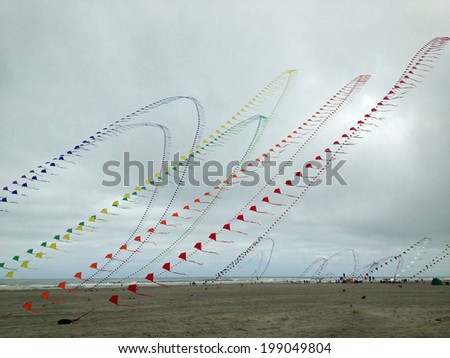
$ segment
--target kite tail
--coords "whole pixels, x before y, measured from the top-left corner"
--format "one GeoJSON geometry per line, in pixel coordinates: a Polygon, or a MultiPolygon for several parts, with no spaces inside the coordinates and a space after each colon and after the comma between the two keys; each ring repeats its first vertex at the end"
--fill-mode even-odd
{"type": "Polygon", "coordinates": [[[217,252],[205,250],[201,250],[201,252],[214,254],[219,255],[219,253],[217,252]]]}
{"type": "Polygon", "coordinates": [[[193,218],[191,217],[189,217],[177,216],[178,218],[188,220],[193,218]]]}
{"type": "Polygon", "coordinates": [[[231,232],[240,233],[238,234],[248,235],[246,232],[235,230],[228,230],[231,232]]]}
{"type": "Polygon", "coordinates": [[[286,194],[282,193],[284,194],[280,194],[282,195],[293,198],[298,199],[299,197],[294,195],[286,194]]]}
{"type": "Polygon", "coordinates": [[[193,260],[185,260],[188,262],[194,263],[195,264],[203,266],[202,265],[204,264],[193,260]]]}
{"type": "Polygon", "coordinates": [[[56,299],[46,298],[44,298],[50,302],[59,303],[64,302],[64,300],[56,299]]]}
{"type": "Polygon", "coordinates": [[[150,295],[139,293],[136,292],[136,295],[147,297],[152,298],[155,297],[150,295]]]}
{"type": "Polygon", "coordinates": [[[254,211],[257,213],[271,215],[275,215],[273,213],[262,211],[254,211]]]}
{"type": "MultiPolygon", "coordinates": [[[[204,204],[208,205],[212,203],[210,202],[196,201],[196,203],[204,204]]],[[[193,208],[192,210],[194,210],[193,208]]]]}
{"type": "Polygon", "coordinates": [[[278,206],[286,206],[286,204],[278,203],[267,202],[268,204],[278,206]]]}
{"type": "Polygon", "coordinates": [[[173,271],[171,270],[172,271],[168,271],[174,274],[185,276],[187,276],[187,274],[185,273],[173,271]]]}
{"type": "Polygon", "coordinates": [[[17,269],[13,268],[12,268],[1,266],[0,268],[4,268],[2,269],[8,270],[17,271],[17,269]]]}
{"type": "Polygon", "coordinates": [[[243,220],[244,222],[249,223],[258,224],[256,225],[261,225],[261,223],[255,221],[243,220]]]}
{"type": "Polygon", "coordinates": [[[92,309],[88,311],[79,317],[73,320],[75,322],[79,320],[83,317],[85,316],[93,311],[94,311],[95,308],[92,308],[92,309]]]}

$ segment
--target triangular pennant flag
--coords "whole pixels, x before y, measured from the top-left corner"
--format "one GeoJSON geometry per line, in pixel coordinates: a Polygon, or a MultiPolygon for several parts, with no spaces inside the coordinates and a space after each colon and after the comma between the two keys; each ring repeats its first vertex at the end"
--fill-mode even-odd
{"type": "Polygon", "coordinates": [[[244,222],[257,224],[260,225],[262,225],[259,222],[246,220],[245,221],[244,216],[243,214],[239,214],[236,219],[244,222]]]}
{"type": "Polygon", "coordinates": [[[118,306],[128,307],[132,307],[131,305],[121,304],[118,303],[118,295],[114,295],[110,297],[109,301],[114,304],[118,306]]]}
{"type": "Polygon", "coordinates": [[[281,189],[277,188],[275,190],[274,188],[274,193],[282,195],[293,198],[297,198],[297,199],[300,197],[292,195],[288,194],[285,194],[281,192],[281,189]]]}
{"type": "Polygon", "coordinates": [[[269,201],[269,197],[264,197],[262,200],[262,201],[272,205],[279,206],[286,206],[286,204],[278,203],[274,203],[269,201]]]}
{"type": "Polygon", "coordinates": [[[49,296],[49,292],[48,291],[41,293],[41,298],[45,299],[52,302],[63,302],[63,300],[53,299],[52,300],[49,296]]]}
{"type": "Polygon", "coordinates": [[[182,208],[185,210],[191,210],[201,212],[203,211],[199,209],[194,209],[189,207],[191,206],[187,205],[182,208]]]}
{"type": "Polygon", "coordinates": [[[240,231],[236,230],[232,230],[230,224],[228,223],[224,225],[223,228],[223,229],[227,230],[231,232],[234,232],[239,233],[244,235],[248,235],[247,233],[240,231]]]}
{"type": "Polygon", "coordinates": [[[32,302],[26,302],[23,306],[23,308],[29,311],[35,313],[39,313],[43,311],[41,310],[36,310],[32,309],[32,302]]]}
{"type": "Polygon", "coordinates": [[[31,270],[37,270],[37,268],[32,268],[28,267],[29,263],[29,261],[24,261],[21,265],[21,267],[31,270]]]}
{"type": "Polygon", "coordinates": [[[132,284],[128,286],[127,289],[128,290],[131,292],[135,293],[137,295],[148,297],[153,297],[153,296],[145,294],[139,293],[137,291],[138,287],[137,284],[132,284]]]}
{"type": "Polygon", "coordinates": [[[174,212],[172,215],[172,217],[175,217],[183,219],[190,219],[193,217],[186,217],[179,215],[179,214],[178,212],[174,212]]]}
{"type": "Polygon", "coordinates": [[[251,211],[258,213],[264,214],[275,215],[273,214],[268,212],[260,211],[259,211],[255,205],[253,206],[252,206],[248,209],[251,211]]]}
{"type": "Polygon", "coordinates": [[[187,258],[187,256],[186,252],[184,252],[179,255],[179,258],[185,261],[194,263],[199,265],[203,265],[203,264],[196,261],[191,260],[187,258]]]}
{"type": "Polygon", "coordinates": [[[137,284],[132,284],[128,286],[127,289],[128,290],[134,293],[138,292],[137,291],[137,284]]]}
{"type": "Polygon", "coordinates": [[[160,223],[161,225],[170,226],[174,227],[178,225],[171,224],[168,224],[166,220],[162,220],[160,223]]]}
{"type": "Polygon", "coordinates": [[[180,275],[186,275],[185,273],[177,272],[171,270],[171,267],[170,262],[165,263],[162,267],[165,270],[172,273],[180,275]]]}

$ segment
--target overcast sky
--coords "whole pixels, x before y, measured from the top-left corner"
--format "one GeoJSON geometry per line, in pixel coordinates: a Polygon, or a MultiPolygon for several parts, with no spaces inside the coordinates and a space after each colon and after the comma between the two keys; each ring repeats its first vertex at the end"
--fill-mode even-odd
{"type": "MultiPolygon", "coordinates": [[[[267,128],[252,159],[294,130],[344,85],[360,74],[370,74],[373,78],[308,148],[297,164],[319,154],[384,97],[418,49],[436,36],[450,36],[449,1],[146,1],[0,1],[0,7],[0,180],[2,187],[46,161],[62,153],[109,124],[150,103],[169,96],[193,96],[202,103],[206,114],[204,137],[223,124],[268,83],[287,69],[298,69],[297,78],[282,107],[267,128]]],[[[450,72],[450,51],[447,47],[419,87],[409,93],[376,129],[350,151],[341,173],[348,184],[315,187],[270,235],[274,243],[273,257],[266,275],[298,276],[315,258],[329,256],[341,250],[354,249],[358,254],[360,265],[399,253],[425,236],[433,239],[428,247],[405,257],[405,276],[417,272],[450,242],[449,198],[450,72]]],[[[29,259],[25,251],[47,241],[95,213],[130,190],[122,187],[108,188],[102,186],[102,164],[107,160],[120,160],[127,150],[135,160],[160,160],[163,140],[160,131],[147,128],[135,129],[101,144],[56,173],[49,183],[35,183],[36,190],[20,191],[30,196],[16,199],[21,203],[1,206],[10,214],[0,213],[0,261],[14,267],[13,256],[29,259]]],[[[50,253],[51,260],[33,260],[30,265],[40,270],[18,270],[14,277],[72,277],[75,271],[91,272],[88,267],[93,261],[104,262],[104,254],[114,251],[128,238],[142,215],[144,201],[139,205],[129,205],[134,209],[117,211],[121,216],[113,216],[95,232],[77,237],[79,242],[57,246],[67,251],[50,253]]],[[[136,119],[134,123],[159,122],[171,129],[173,152],[187,153],[197,126],[194,107],[187,101],[179,101],[136,119]]],[[[244,199],[255,191],[239,188],[226,194],[192,234],[165,261],[177,262],[178,253],[207,238],[208,234],[219,229],[244,203],[244,199]]],[[[249,245],[259,234],[249,223],[247,237],[235,238],[235,244],[210,246],[221,255],[196,255],[203,266],[187,263],[178,269],[191,275],[213,275],[249,245]]],[[[210,158],[221,161],[242,157],[256,125],[249,126],[210,158]]],[[[179,236],[162,234],[157,247],[147,245],[117,276],[125,276],[142,266],[179,236]]],[[[260,255],[267,257],[272,245],[265,241],[234,274],[250,275],[258,266],[260,255]]],[[[161,192],[144,227],[152,227],[171,197],[171,188],[161,192]]],[[[209,188],[183,189],[171,212],[179,210],[209,188]]],[[[353,265],[353,255],[346,253],[327,269],[332,273],[351,272],[353,265]]],[[[427,271],[427,275],[450,275],[450,259],[427,271]]],[[[273,99],[258,113],[266,116],[273,99]]],[[[160,263],[149,271],[160,272],[160,263]]],[[[382,273],[393,274],[393,266],[382,273]]]]}

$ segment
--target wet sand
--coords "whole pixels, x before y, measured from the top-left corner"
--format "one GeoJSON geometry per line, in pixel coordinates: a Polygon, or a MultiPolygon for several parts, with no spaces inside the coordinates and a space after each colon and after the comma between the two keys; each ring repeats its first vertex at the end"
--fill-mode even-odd
{"type": "Polygon", "coordinates": [[[71,293],[60,290],[50,290],[50,298],[64,300],[64,302],[50,302],[41,298],[42,290],[0,291],[0,337],[229,337],[436,337],[450,337],[450,286],[432,286],[428,283],[385,284],[376,283],[356,284],[246,284],[242,286],[238,284],[199,286],[182,286],[166,288],[143,287],[137,291],[154,297],[137,296],[124,288],[102,289],[92,292],[71,293]],[[95,310],[74,324],[57,325],[59,319],[73,319],[95,306],[95,310]],[[43,312],[33,313],[21,308],[26,301],[33,301],[33,308],[43,312]],[[107,301],[113,294],[119,294],[119,302],[129,306],[117,306],[107,301]]]}

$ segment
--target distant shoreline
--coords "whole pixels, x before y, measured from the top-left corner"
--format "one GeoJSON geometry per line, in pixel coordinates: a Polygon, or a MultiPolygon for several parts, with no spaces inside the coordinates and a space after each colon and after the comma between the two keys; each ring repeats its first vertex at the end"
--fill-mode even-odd
{"type": "MultiPolygon", "coordinates": [[[[211,279],[205,278],[194,277],[181,280],[177,278],[160,280],[158,283],[172,286],[189,286],[194,282],[198,285],[203,285],[206,279],[208,280],[207,285],[251,284],[268,283],[278,284],[282,283],[297,284],[342,284],[342,282],[336,282],[337,278],[325,278],[320,283],[307,277],[303,278],[281,277],[273,277],[256,280],[246,277],[235,277],[218,281],[211,281],[211,279]]],[[[6,280],[0,281],[0,291],[43,290],[59,290],[58,285],[59,282],[66,282],[67,288],[76,288],[80,282],[73,279],[20,279],[6,280]]],[[[157,287],[157,285],[142,278],[133,280],[129,279],[122,282],[119,280],[112,282],[107,282],[99,284],[95,289],[103,289],[119,287],[126,287],[127,285],[136,283],[143,287],[157,287]]],[[[429,277],[407,279],[407,283],[420,282],[431,282],[434,277],[429,277]]],[[[383,281],[389,280],[389,277],[375,277],[373,283],[384,283],[383,281]]],[[[79,291],[88,290],[96,283],[85,283],[79,291]]],[[[450,277],[438,277],[445,283],[450,281],[450,277]]],[[[393,283],[398,283],[403,279],[399,279],[393,283]]],[[[370,284],[370,282],[366,281],[361,284],[370,284]]]]}

